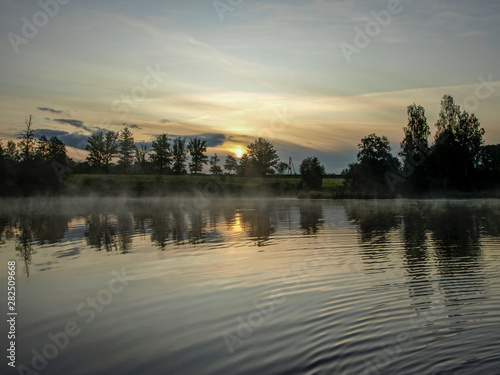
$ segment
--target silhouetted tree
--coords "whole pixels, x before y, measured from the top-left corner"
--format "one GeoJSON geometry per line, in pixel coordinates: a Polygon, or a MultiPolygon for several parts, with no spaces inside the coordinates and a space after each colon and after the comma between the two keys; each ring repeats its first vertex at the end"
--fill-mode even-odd
{"type": "Polygon", "coordinates": [[[174,140],[173,145],[173,165],[172,169],[173,173],[177,175],[186,174],[186,166],[187,154],[186,143],[185,139],[179,137],[174,140]]]}
{"type": "Polygon", "coordinates": [[[146,143],[144,142],[140,142],[138,147],[136,147],[135,152],[135,169],[144,172],[148,169],[148,148],[146,143]]]}
{"type": "Polygon", "coordinates": [[[287,170],[289,166],[288,163],[284,162],[280,162],[277,166],[276,168],[277,174],[282,175],[284,175],[287,170]]]}
{"type": "Polygon", "coordinates": [[[318,157],[309,157],[304,159],[300,165],[301,181],[301,186],[311,189],[320,190],[322,185],[323,176],[325,175],[324,167],[320,163],[318,157]]]}
{"type": "Polygon", "coordinates": [[[21,141],[19,143],[19,147],[21,151],[20,155],[21,159],[25,161],[33,159],[34,155],[35,147],[35,142],[34,135],[35,131],[32,128],[33,115],[29,115],[29,117],[25,119],[26,130],[22,133],[20,137],[21,141]]]}
{"type": "Polygon", "coordinates": [[[136,152],[136,147],[134,143],[134,138],[132,132],[126,127],[119,133],[118,144],[118,152],[119,160],[118,164],[121,170],[126,173],[130,172],[131,168],[133,164],[134,156],[136,152]]]}
{"type": "Polygon", "coordinates": [[[167,134],[159,134],[156,138],[152,143],[152,149],[150,158],[154,166],[159,170],[160,174],[163,174],[164,170],[169,169],[172,162],[172,151],[170,148],[169,138],[167,134]]]}
{"type": "Polygon", "coordinates": [[[89,137],[85,149],[90,152],[86,159],[90,166],[100,170],[104,169],[105,172],[108,173],[111,162],[118,152],[118,146],[117,141],[118,137],[118,133],[111,131],[104,131],[100,130],[89,137]]]}
{"type": "Polygon", "coordinates": [[[349,170],[346,176],[346,186],[350,189],[359,192],[366,192],[379,194],[390,195],[391,191],[386,179],[386,174],[398,172],[399,166],[399,160],[391,154],[391,148],[388,140],[385,136],[380,137],[375,134],[370,134],[362,139],[358,146],[360,150],[357,156],[357,163],[350,164],[349,170]]]}
{"type": "Polygon", "coordinates": [[[192,138],[188,145],[188,149],[191,157],[191,161],[189,165],[190,172],[195,174],[203,171],[203,165],[208,163],[208,157],[204,154],[207,150],[206,141],[196,138],[192,138]]]}
{"type": "Polygon", "coordinates": [[[219,156],[218,158],[217,153],[215,153],[215,155],[210,158],[210,163],[209,161],[210,167],[210,172],[215,175],[223,173],[222,172],[222,170],[220,166],[218,165],[220,161],[219,156]]]}
{"type": "Polygon", "coordinates": [[[227,171],[232,172],[232,171],[236,172],[238,169],[238,162],[234,156],[230,154],[229,153],[226,157],[224,167],[227,171]]]}
{"type": "Polygon", "coordinates": [[[273,174],[274,172],[273,168],[276,168],[279,162],[279,158],[273,144],[264,138],[260,137],[251,143],[247,147],[247,151],[248,157],[257,175],[264,176],[268,174],[273,174]]]}
{"type": "Polygon", "coordinates": [[[478,165],[479,161],[479,154],[483,141],[484,129],[480,127],[479,121],[475,115],[460,111],[460,106],[454,103],[454,99],[449,95],[445,95],[441,102],[441,109],[436,125],[437,129],[436,138],[436,143],[433,149],[433,175],[442,181],[441,184],[446,188],[465,188],[469,186],[469,182],[474,176],[474,171],[478,165]]]}

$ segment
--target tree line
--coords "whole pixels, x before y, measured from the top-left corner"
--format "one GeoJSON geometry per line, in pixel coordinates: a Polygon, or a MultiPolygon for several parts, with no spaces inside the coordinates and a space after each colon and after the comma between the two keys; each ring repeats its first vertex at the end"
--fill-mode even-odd
{"type": "MultiPolygon", "coordinates": [[[[264,138],[259,138],[250,143],[240,159],[228,153],[223,166],[218,155],[207,156],[207,141],[194,137],[188,141],[182,137],[171,138],[165,133],[156,136],[150,147],[144,142],[135,142],[133,134],[127,127],[119,132],[100,130],[89,136],[85,148],[88,153],[85,162],[75,162],[68,157],[66,145],[55,136],[48,140],[44,135],[37,139],[32,124],[33,119],[30,115],[25,122],[26,127],[18,142],[10,141],[4,146],[0,141],[0,175],[2,179],[0,195],[29,194],[42,191],[54,192],[60,189],[68,173],[170,174],[174,175],[201,174],[207,165],[210,172],[215,175],[225,173],[248,177],[259,177],[285,174],[289,167],[287,163],[281,161],[273,144],[264,138]]],[[[437,191],[489,189],[500,184],[500,145],[484,145],[483,137],[485,132],[476,116],[460,109],[449,94],[442,98],[433,144],[430,140],[431,133],[424,108],[416,103],[407,107],[408,123],[403,129],[404,137],[400,144],[401,150],[397,156],[393,156],[388,138],[373,133],[364,137],[358,145],[357,161],[351,164],[342,173],[346,178],[341,190],[351,196],[392,196],[396,193],[406,195],[437,191]]],[[[325,170],[317,157],[308,157],[300,163],[301,188],[321,190],[325,170]]]]}
{"type": "Polygon", "coordinates": [[[388,137],[371,134],[363,138],[358,146],[357,162],[351,164],[344,172],[346,179],[345,183],[346,189],[362,194],[391,195],[398,193],[409,195],[438,191],[467,191],[488,189],[497,186],[500,182],[500,145],[484,145],[483,137],[485,132],[476,116],[460,109],[451,95],[445,95],[441,101],[441,107],[436,125],[434,144],[430,140],[431,133],[424,107],[414,104],[407,107],[408,123],[403,129],[404,137],[400,144],[401,150],[398,158],[392,154],[388,137]]]}

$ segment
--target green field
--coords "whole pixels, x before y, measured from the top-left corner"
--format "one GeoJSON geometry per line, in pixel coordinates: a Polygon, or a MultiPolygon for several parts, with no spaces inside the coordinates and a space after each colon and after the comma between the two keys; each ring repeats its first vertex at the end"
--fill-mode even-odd
{"type": "MultiPolygon", "coordinates": [[[[245,177],[226,175],[183,175],[179,176],[169,175],[133,175],[75,174],[68,177],[63,194],[71,195],[92,194],[111,196],[118,194],[123,194],[139,196],[164,196],[174,194],[191,194],[203,191],[207,191],[221,196],[234,194],[251,195],[275,195],[296,196],[299,192],[300,176],[271,176],[263,178],[245,177]]],[[[343,183],[343,178],[324,178],[322,192],[332,191],[343,183]]]]}

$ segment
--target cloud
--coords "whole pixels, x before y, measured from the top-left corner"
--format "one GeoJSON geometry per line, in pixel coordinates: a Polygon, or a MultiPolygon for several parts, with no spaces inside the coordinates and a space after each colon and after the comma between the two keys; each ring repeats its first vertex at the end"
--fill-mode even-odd
{"type": "Polygon", "coordinates": [[[122,123],[123,126],[134,129],[143,129],[138,125],[136,124],[122,123]]]}
{"type": "MultiPolygon", "coordinates": [[[[219,133],[203,133],[203,134],[184,136],[180,136],[186,138],[188,143],[191,139],[196,138],[198,138],[207,142],[207,147],[216,147],[220,146],[226,141],[227,137],[225,134],[219,133]]],[[[172,137],[178,137],[173,135],[172,135],[172,137]]]]}
{"type": "Polygon", "coordinates": [[[44,135],[48,139],[53,138],[51,137],[56,137],[66,144],[68,146],[82,150],[84,150],[88,140],[88,136],[80,133],[70,133],[65,131],[50,129],[37,129],[35,132],[36,137],[39,138],[44,135]]]}
{"type": "Polygon", "coordinates": [[[46,107],[37,107],[37,109],[41,111],[46,111],[55,114],[65,114],[69,116],[69,114],[68,113],[61,110],[58,110],[46,107]]]}
{"type": "Polygon", "coordinates": [[[72,119],[53,119],[53,121],[64,124],[68,124],[75,127],[82,129],[88,132],[92,132],[88,127],[84,125],[83,121],[72,119]]]}

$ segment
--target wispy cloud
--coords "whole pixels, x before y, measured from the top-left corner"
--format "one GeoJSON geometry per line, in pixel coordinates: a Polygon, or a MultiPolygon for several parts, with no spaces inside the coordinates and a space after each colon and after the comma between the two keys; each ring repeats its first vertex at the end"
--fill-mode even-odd
{"type": "Polygon", "coordinates": [[[92,132],[92,130],[91,129],[84,125],[83,121],[74,119],[53,119],[53,121],[63,124],[67,124],[84,130],[88,132],[92,132]]]}
{"type": "Polygon", "coordinates": [[[69,113],[66,112],[61,110],[57,110],[52,108],[46,107],[37,107],[38,110],[43,111],[49,112],[55,114],[64,114],[69,116],[69,113]]]}

